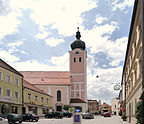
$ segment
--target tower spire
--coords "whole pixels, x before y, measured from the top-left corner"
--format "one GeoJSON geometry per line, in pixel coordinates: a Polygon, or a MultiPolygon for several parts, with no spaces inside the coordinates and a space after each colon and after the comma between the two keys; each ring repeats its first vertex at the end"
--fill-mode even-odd
{"type": "Polygon", "coordinates": [[[79,27],[78,25],[76,35],[76,39],[80,40],[81,34],[80,36],[79,27]]]}

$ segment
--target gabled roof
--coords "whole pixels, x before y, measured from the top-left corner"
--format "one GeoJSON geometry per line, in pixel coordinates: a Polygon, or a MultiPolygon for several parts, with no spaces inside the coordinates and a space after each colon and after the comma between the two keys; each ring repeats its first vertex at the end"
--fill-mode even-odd
{"type": "Polygon", "coordinates": [[[22,71],[20,72],[24,75],[24,79],[31,83],[31,84],[40,85],[70,85],[70,73],[67,71],[22,71]]]}
{"type": "Polygon", "coordinates": [[[23,87],[26,88],[30,89],[36,92],[41,93],[48,96],[53,97],[47,94],[47,93],[42,90],[31,84],[25,80],[23,80],[23,87]]]}
{"type": "Polygon", "coordinates": [[[86,103],[84,100],[77,98],[71,98],[70,103],[86,103]]]}
{"type": "Polygon", "coordinates": [[[23,77],[23,75],[12,67],[5,62],[1,59],[0,60],[0,67],[1,67],[10,71],[23,77]]]}

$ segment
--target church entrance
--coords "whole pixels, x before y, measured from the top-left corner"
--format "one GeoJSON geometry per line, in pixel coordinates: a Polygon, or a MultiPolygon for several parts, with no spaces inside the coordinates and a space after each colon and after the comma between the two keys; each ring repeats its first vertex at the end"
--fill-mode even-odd
{"type": "Polygon", "coordinates": [[[62,106],[56,106],[56,111],[62,111],[62,106]]]}

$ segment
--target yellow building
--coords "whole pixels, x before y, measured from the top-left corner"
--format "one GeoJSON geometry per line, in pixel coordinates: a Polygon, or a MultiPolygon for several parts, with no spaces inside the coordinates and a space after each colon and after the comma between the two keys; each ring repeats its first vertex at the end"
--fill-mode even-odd
{"type": "Polygon", "coordinates": [[[5,62],[4,61],[0,59],[0,113],[15,113],[22,114],[22,104],[23,100],[22,102],[23,96],[22,98],[23,94],[22,93],[23,75],[21,74],[5,62]]]}
{"type": "Polygon", "coordinates": [[[127,48],[125,60],[122,77],[122,92],[123,100],[125,101],[126,113],[127,119],[130,123],[134,124],[136,123],[135,114],[135,110],[137,102],[139,101],[143,90],[143,75],[144,73],[142,72],[143,70],[143,58],[144,54],[143,51],[144,47],[143,42],[143,32],[143,9],[142,11],[143,5],[143,0],[135,0],[135,2],[133,12],[130,29],[129,35],[127,48]]]}
{"type": "Polygon", "coordinates": [[[42,116],[47,112],[51,110],[52,110],[52,96],[49,95],[42,90],[36,87],[25,80],[23,82],[24,101],[25,113],[33,113],[37,115],[42,116]]]}

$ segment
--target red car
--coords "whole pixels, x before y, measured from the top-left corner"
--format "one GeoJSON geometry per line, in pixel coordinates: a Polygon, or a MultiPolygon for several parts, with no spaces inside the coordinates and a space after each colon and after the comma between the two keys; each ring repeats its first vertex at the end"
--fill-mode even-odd
{"type": "Polygon", "coordinates": [[[103,115],[105,117],[111,117],[111,114],[108,112],[104,112],[103,115]]]}

